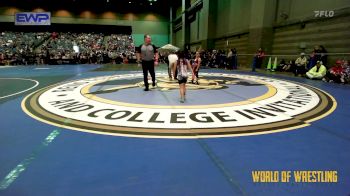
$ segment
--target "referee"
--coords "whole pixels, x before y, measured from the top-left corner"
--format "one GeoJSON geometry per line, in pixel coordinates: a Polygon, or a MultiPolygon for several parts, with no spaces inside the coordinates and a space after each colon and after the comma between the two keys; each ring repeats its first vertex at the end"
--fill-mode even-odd
{"type": "Polygon", "coordinates": [[[136,47],[136,51],[137,61],[139,65],[142,61],[142,66],[144,79],[145,91],[149,90],[148,77],[148,73],[149,71],[152,78],[152,86],[155,87],[155,71],[154,67],[158,65],[158,52],[156,46],[151,43],[151,39],[150,35],[146,34],[144,36],[144,43],[137,48],[136,47]]]}

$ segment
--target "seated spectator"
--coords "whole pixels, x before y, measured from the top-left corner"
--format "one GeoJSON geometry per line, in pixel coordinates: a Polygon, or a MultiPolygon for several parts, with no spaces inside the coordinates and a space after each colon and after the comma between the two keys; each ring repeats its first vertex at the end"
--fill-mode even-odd
{"type": "Polygon", "coordinates": [[[350,67],[347,60],[345,60],[342,62],[343,72],[343,73],[341,77],[341,81],[343,84],[348,83],[350,83],[350,67]]]}
{"type": "Polygon", "coordinates": [[[296,61],[295,62],[295,76],[301,75],[305,75],[307,62],[307,58],[305,57],[305,53],[301,53],[299,59],[298,57],[296,61]]]}
{"type": "Polygon", "coordinates": [[[307,78],[312,79],[324,79],[322,78],[326,75],[327,69],[322,63],[322,61],[317,61],[316,65],[310,70],[306,73],[307,78]]]}
{"type": "Polygon", "coordinates": [[[5,65],[4,58],[5,60],[4,54],[0,53],[0,65],[5,65]]]}
{"type": "Polygon", "coordinates": [[[278,65],[277,67],[277,71],[283,71],[283,67],[287,64],[286,63],[285,59],[282,59],[278,65]]]}
{"type": "Polygon", "coordinates": [[[288,61],[282,68],[282,71],[287,71],[285,72],[292,71],[294,68],[293,61],[292,60],[288,61]]]}
{"type": "Polygon", "coordinates": [[[123,64],[128,64],[129,61],[127,55],[123,53],[122,55],[123,59],[123,64]]]}
{"type": "Polygon", "coordinates": [[[324,76],[323,81],[330,82],[332,82],[341,83],[342,74],[343,75],[345,70],[343,69],[342,62],[341,60],[337,60],[335,65],[328,70],[325,77],[324,76]]]}

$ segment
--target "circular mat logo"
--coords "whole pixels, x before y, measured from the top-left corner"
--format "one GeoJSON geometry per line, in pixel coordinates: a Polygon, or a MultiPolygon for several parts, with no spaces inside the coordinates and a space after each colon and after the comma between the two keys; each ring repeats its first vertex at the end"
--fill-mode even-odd
{"type": "Polygon", "coordinates": [[[34,118],[46,123],[69,129],[102,134],[136,137],[167,138],[191,138],[226,137],[263,134],[290,130],[306,126],[311,122],[324,117],[334,111],[336,104],[334,98],[323,91],[307,85],[267,77],[219,73],[202,73],[198,84],[187,84],[187,98],[185,103],[179,103],[179,91],[177,82],[169,80],[166,73],[157,73],[157,87],[147,92],[143,90],[143,74],[135,73],[82,79],[58,84],[41,89],[27,96],[22,102],[22,108],[26,113],[34,118]]]}

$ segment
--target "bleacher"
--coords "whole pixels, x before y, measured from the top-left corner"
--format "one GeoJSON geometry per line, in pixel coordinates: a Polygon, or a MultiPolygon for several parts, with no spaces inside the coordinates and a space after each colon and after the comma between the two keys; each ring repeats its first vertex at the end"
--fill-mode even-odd
{"type": "Polygon", "coordinates": [[[0,64],[5,65],[50,64],[81,63],[115,63],[122,62],[125,57],[132,62],[135,58],[135,47],[133,39],[131,35],[115,34],[90,33],[52,32],[37,32],[33,33],[15,32],[2,32],[0,38],[0,64]],[[75,51],[73,47],[77,47],[78,51],[75,51]]]}

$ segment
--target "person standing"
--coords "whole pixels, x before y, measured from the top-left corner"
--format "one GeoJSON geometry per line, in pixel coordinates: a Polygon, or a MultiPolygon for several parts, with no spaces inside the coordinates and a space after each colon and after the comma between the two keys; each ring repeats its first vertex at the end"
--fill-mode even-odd
{"type": "MultiPolygon", "coordinates": [[[[173,63],[172,68],[173,68],[173,72],[174,74],[177,70],[177,75],[176,79],[178,80],[180,92],[180,102],[183,103],[185,102],[186,96],[186,85],[188,77],[188,70],[191,70],[192,76],[193,79],[195,76],[192,68],[190,62],[186,59],[184,54],[183,52],[179,52],[178,55],[178,59],[177,61],[173,63]]],[[[174,78],[175,80],[175,75],[174,78]]]]}
{"type": "Polygon", "coordinates": [[[259,48],[257,51],[257,52],[254,57],[252,67],[252,71],[255,72],[256,70],[256,68],[261,68],[262,63],[265,56],[265,54],[262,49],[263,48],[259,48]]]}
{"type": "Polygon", "coordinates": [[[228,69],[232,69],[231,68],[233,69],[232,59],[233,51],[232,53],[233,49],[230,49],[227,55],[227,61],[228,69]]]}
{"type": "Polygon", "coordinates": [[[307,66],[307,70],[309,70],[315,66],[317,61],[320,61],[321,59],[321,50],[319,46],[317,44],[315,47],[314,45],[314,49],[313,51],[310,55],[309,60],[309,62],[307,66]]]}
{"type": "Polygon", "coordinates": [[[228,54],[228,59],[229,69],[237,69],[237,51],[235,47],[234,49],[230,49],[229,53],[228,54]]]}
{"type": "Polygon", "coordinates": [[[319,46],[320,50],[320,61],[322,61],[323,65],[325,65],[327,68],[328,62],[328,53],[324,46],[322,45],[319,46]]]}
{"type": "Polygon", "coordinates": [[[156,85],[155,80],[155,66],[158,66],[158,57],[159,59],[157,47],[151,43],[151,36],[145,33],[144,38],[144,43],[137,48],[136,51],[137,61],[140,67],[140,63],[141,63],[143,71],[145,89],[143,90],[148,91],[149,89],[148,77],[148,73],[149,71],[152,78],[152,86],[155,87],[156,85]]]}
{"type": "MultiPolygon", "coordinates": [[[[200,53],[198,52],[196,52],[194,62],[193,60],[192,69],[193,70],[195,77],[196,75],[196,82],[197,86],[199,84],[198,81],[199,76],[198,75],[199,70],[201,63],[202,59],[201,61],[200,53]]],[[[194,84],[194,79],[192,76],[192,84],[194,84]]]]}

